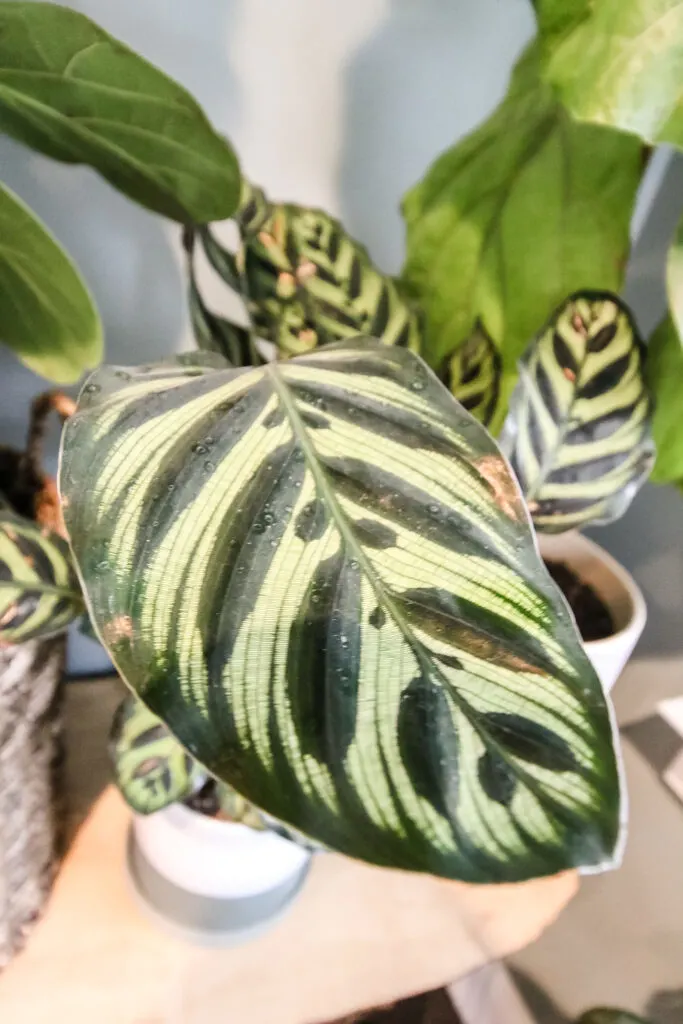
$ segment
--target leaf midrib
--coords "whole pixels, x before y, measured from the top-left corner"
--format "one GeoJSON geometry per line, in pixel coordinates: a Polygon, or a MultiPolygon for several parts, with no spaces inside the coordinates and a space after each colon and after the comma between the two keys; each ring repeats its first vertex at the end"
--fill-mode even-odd
{"type": "Polygon", "coordinates": [[[456,687],[445,677],[439,667],[427,657],[423,645],[415,636],[409,623],[398,605],[386,588],[371,562],[366,555],[349,525],[325,471],[321,466],[307,431],[280,371],[277,363],[269,363],[264,367],[282,404],[295,436],[301,445],[307,465],[321,494],[328,505],[343,540],[348,544],[366,575],[379,601],[383,601],[414,654],[420,668],[428,679],[437,676],[448,694],[462,712],[473,729],[479,735],[487,750],[494,749],[503,760],[510,765],[516,776],[544,802],[548,802],[566,813],[566,808],[550,794],[543,787],[503,746],[488,733],[479,720],[479,715],[458,692],[456,687]]]}

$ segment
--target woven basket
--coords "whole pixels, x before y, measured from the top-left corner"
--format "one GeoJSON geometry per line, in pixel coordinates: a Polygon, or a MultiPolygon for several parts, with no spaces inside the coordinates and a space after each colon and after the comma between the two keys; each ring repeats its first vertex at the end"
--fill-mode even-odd
{"type": "Polygon", "coordinates": [[[57,823],[57,779],[61,758],[60,681],[64,671],[65,638],[59,637],[0,650],[0,970],[21,949],[47,898],[55,872],[58,850],[57,823]]]}

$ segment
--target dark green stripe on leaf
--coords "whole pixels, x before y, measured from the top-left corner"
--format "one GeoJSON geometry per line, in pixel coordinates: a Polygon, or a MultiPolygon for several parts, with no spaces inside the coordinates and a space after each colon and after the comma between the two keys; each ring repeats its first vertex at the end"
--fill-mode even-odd
{"type": "Polygon", "coordinates": [[[412,681],[401,697],[398,719],[398,737],[400,753],[407,771],[413,779],[417,793],[431,804],[444,817],[451,819],[456,815],[459,786],[459,740],[453,721],[451,705],[443,690],[419,675],[412,681]],[[443,756],[442,750],[448,750],[447,758],[443,756]]]}

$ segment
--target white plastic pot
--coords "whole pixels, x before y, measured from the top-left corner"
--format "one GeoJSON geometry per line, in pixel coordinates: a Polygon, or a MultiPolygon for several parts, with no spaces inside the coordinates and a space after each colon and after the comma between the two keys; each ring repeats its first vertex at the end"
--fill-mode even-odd
{"type": "Polygon", "coordinates": [[[254,830],[244,825],[210,818],[179,803],[148,816],[134,816],[129,855],[129,866],[136,889],[149,909],[194,940],[222,944],[241,941],[260,933],[287,909],[302,885],[310,860],[310,852],[275,833],[254,830]]]}
{"type": "Polygon", "coordinates": [[[539,535],[539,545],[542,556],[547,561],[563,562],[574,571],[581,581],[591,586],[609,609],[615,628],[614,633],[605,639],[584,643],[584,648],[600,679],[605,692],[609,692],[615,684],[643,631],[647,616],[645,600],[633,577],[613,558],[597,544],[576,532],[557,535],[539,535]]]}

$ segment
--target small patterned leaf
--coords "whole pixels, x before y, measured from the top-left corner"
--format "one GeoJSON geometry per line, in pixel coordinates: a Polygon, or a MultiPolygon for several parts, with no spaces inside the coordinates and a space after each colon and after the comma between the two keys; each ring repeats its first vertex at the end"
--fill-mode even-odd
{"type": "Polygon", "coordinates": [[[169,731],[162,721],[134,696],[130,694],[120,705],[113,719],[110,737],[110,754],[118,787],[128,804],[139,814],[151,814],[190,795],[206,777],[205,773],[169,731]]]}
{"type": "Polygon", "coordinates": [[[253,364],[253,353],[248,330],[227,320],[211,311],[204,302],[197,283],[194,262],[194,238],[189,230],[184,237],[189,282],[188,293],[190,316],[194,334],[199,349],[220,353],[232,366],[238,367],[253,364]]]}
{"type": "Polygon", "coordinates": [[[629,312],[618,298],[608,293],[581,292],[568,299],[529,348],[520,367],[520,377],[500,439],[521,484],[537,530],[559,532],[590,523],[607,523],[624,513],[641,484],[646,480],[653,462],[653,447],[650,437],[651,400],[643,376],[643,347],[629,312]]]}
{"type": "Polygon", "coordinates": [[[441,378],[452,393],[477,420],[488,427],[495,415],[500,391],[501,361],[499,351],[479,320],[471,336],[447,358],[442,371],[441,378]]]}
{"type": "Polygon", "coordinates": [[[374,267],[366,250],[346,233],[340,223],[321,210],[269,202],[262,191],[244,183],[242,205],[236,217],[243,241],[236,258],[221,246],[206,228],[200,234],[209,261],[230,287],[236,289],[244,299],[255,330],[259,336],[275,345],[282,357],[305,353],[319,345],[354,337],[361,333],[371,334],[386,344],[419,350],[420,341],[416,317],[391,278],[382,274],[374,267]]]}
{"type": "Polygon", "coordinates": [[[61,477],[67,523],[96,624],[125,680],[201,763],[263,811],[333,849],[374,862],[479,882],[518,880],[580,864],[603,865],[611,859],[619,833],[619,785],[609,717],[601,689],[564,603],[541,564],[522,497],[495,443],[414,354],[364,338],[302,357],[242,370],[171,365],[134,372],[103,370],[92,378],[65,430],[61,477]]]}
{"type": "Polygon", "coordinates": [[[217,794],[222,815],[232,821],[241,823],[259,831],[269,829],[268,823],[258,808],[251,804],[226,783],[217,782],[217,794]]]}
{"type": "Polygon", "coordinates": [[[68,546],[58,535],[50,533],[32,522],[21,518],[2,508],[0,512],[0,644],[13,644],[57,634],[65,630],[71,621],[83,613],[83,605],[68,546]]]}

